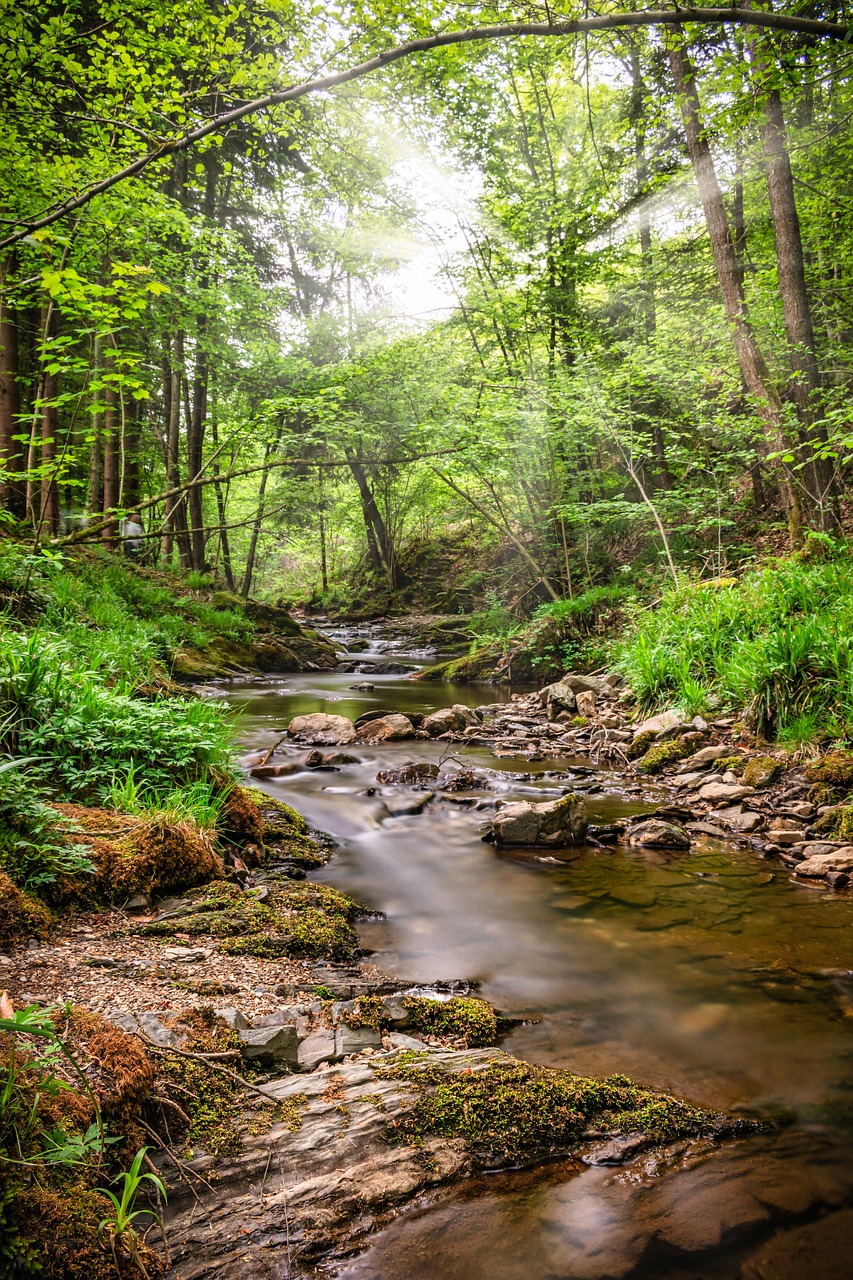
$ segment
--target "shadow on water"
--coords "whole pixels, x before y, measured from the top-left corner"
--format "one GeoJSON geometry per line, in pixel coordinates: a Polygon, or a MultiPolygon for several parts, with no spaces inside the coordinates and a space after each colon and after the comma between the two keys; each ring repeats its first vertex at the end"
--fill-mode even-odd
{"type": "MultiPolygon", "coordinates": [[[[584,789],[592,821],[606,822],[655,804],[661,789],[608,773],[566,772],[566,760],[495,759],[488,751],[466,748],[454,759],[485,774],[480,791],[437,797],[418,816],[390,817],[385,803],[402,789],[376,785],[376,771],[410,760],[440,761],[446,744],[417,742],[347,748],[359,761],[336,772],[306,770],[263,785],[340,840],[340,850],[321,876],[386,914],[383,921],[364,925],[362,939],[381,968],[409,979],[472,978],[502,1011],[525,1020],[504,1043],[509,1052],[531,1061],[600,1076],[620,1071],[708,1106],[790,1111],[797,1125],[781,1134],[717,1149],[682,1149],[665,1168],[638,1161],[623,1170],[581,1169],[570,1163],[532,1174],[493,1176],[409,1210],[377,1236],[368,1251],[337,1274],[366,1280],[524,1280],[694,1276],[781,1280],[798,1275],[787,1254],[820,1280],[850,1275],[852,1169],[849,1124],[853,1038],[853,899],[793,883],[787,871],[753,853],[703,839],[686,855],[587,847],[561,857],[501,856],[480,837],[495,801],[584,789]],[[834,1271],[833,1249],[847,1269],[834,1271]]],[[[227,688],[227,698],[242,707],[241,740],[251,747],[272,745],[293,715],[320,710],[354,717],[366,710],[429,711],[441,705],[505,701],[507,691],[417,684],[400,677],[370,677],[375,691],[355,694],[348,686],[366,677],[314,672],[227,688]]],[[[284,757],[301,762],[306,751],[284,747],[284,757]]]]}

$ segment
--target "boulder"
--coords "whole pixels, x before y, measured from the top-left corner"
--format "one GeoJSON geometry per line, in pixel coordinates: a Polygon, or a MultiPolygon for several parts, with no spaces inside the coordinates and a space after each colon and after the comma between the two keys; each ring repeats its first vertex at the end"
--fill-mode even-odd
{"type": "Polygon", "coordinates": [[[333,1062],[336,1058],[336,1038],[334,1030],[323,1028],[315,1031],[301,1041],[298,1047],[298,1065],[303,1070],[312,1071],[322,1062],[333,1062]]]}
{"type": "Polygon", "coordinates": [[[770,757],[757,757],[748,761],[744,769],[743,776],[744,783],[759,789],[765,788],[775,781],[782,770],[783,766],[781,762],[770,757]]]}
{"type": "Polygon", "coordinates": [[[680,713],[673,710],[667,710],[649,718],[634,727],[633,732],[634,741],[644,734],[653,733],[657,734],[680,725],[683,721],[680,713]]]}
{"type": "Polygon", "coordinates": [[[542,691],[549,719],[554,720],[559,714],[564,712],[573,714],[577,714],[577,701],[575,693],[571,686],[566,681],[559,681],[542,691]]]}
{"type": "Polygon", "coordinates": [[[378,1029],[367,1027],[352,1028],[344,1024],[335,1028],[335,1052],[337,1057],[341,1058],[361,1052],[364,1048],[381,1048],[381,1035],[378,1029]]]}
{"type": "Polygon", "coordinates": [[[492,823],[491,832],[496,843],[500,845],[535,846],[566,846],[582,842],[586,835],[588,823],[585,803],[577,796],[570,794],[556,800],[537,804],[525,801],[510,804],[497,812],[492,823]]]}
{"type": "Polygon", "coordinates": [[[736,784],[732,784],[721,781],[712,781],[700,788],[699,795],[701,799],[713,802],[736,802],[752,795],[754,791],[752,787],[736,784]]]}
{"type": "Polygon", "coordinates": [[[383,785],[402,784],[413,786],[428,785],[434,782],[439,773],[439,767],[436,763],[422,762],[409,762],[399,768],[380,771],[376,776],[376,781],[383,785]]]}
{"type": "Polygon", "coordinates": [[[356,737],[356,729],[352,722],[345,717],[323,713],[314,713],[295,717],[288,726],[288,736],[297,741],[311,745],[344,745],[354,742],[356,737]]]}
{"type": "MultiPolygon", "coordinates": [[[[596,707],[596,696],[594,692],[587,690],[582,690],[575,695],[576,707],[578,715],[589,718],[594,714],[596,707]]],[[[605,728],[609,727],[614,728],[618,728],[620,723],[617,718],[614,724],[604,725],[605,728]]]]}
{"type": "Polygon", "coordinates": [[[455,704],[448,708],[443,708],[425,717],[423,727],[431,737],[437,737],[446,732],[460,732],[470,725],[478,725],[478,718],[470,709],[461,704],[455,704]]]}
{"type": "Polygon", "coordinates": [[[805,827],[803,823],[793,818],[777,817],[772,819],[768,829],[768,837],[774,842],[781,845],[791,845],[803,842],[805,835],[805,827]]]}
{"type": "Polygon", "coordinates": [[[410,720],[404,715],[395,713],[369,722],[359,729],[359,737],[366,742],[379,742],[405,739],[414,736],[415,730],[410,720]]]}
{"type": "Polygon", "coordinates": [[[269,763],[253,766],[250,771],[252,777],[261,779],[274,778],[291,775],[298,771],[299,766],[292,762],[282,762],[280,763],[269,763]]]}
{"type": "Polygon", "coordinates": [[[232,1029],[238,1031],[248,1029],[250,1024],[242,1011],[235,1007],[228,1007],[215,1010],[216,1015],[224,1021],[232,1029]]]}
{"type": "Polygon", "coordinates": [[[811,878],[822,878],[831,872],[848,872],[853,871],[853,846],[845,846],[830,853],[809,856],[795,867],[795,874],[800,877],[811,878]]]}
{"type": "Polygon", "coordinates": [[[242,1056],[248,1061],[263,1059],[269,1059],[279,1062],[285,1062],[293,1066],[298,1066],[298,1043],[296,1026],[291,1024],[268,1027],[255,1027],[238,1031],[242,1056]]]}
{"type": "Polygon", "coordinates": [[[691,755],[684,761],[684,767],[689,770],[704,769],[715,761],[726,757],[732,754],[731,747],[724,745],[704,747],[691,755]]]}
{"type": "Polygon", "coordinates": [[[653,818],[632,826],[627,834],[628,844],[637,847],[686,850],[690,848],[691,844],[690,836],[680,824],[653,818]]]}

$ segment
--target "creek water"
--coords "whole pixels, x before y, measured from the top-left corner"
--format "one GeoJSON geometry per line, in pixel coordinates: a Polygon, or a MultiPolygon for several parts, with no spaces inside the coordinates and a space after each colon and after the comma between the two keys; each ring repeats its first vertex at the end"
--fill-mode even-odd
{"type": "MultiPolygon", "coordinates": [[[[456,748],[447,768],[471,766],[487,778],[482,790],[437,796],[421,813],[389,817],[388,806],[420,794],[376,783],[376,772],[412,760],[441,761],[447,744],[417,741],[345,748],[358,761],[334,771],[307,769],[262,785],[336,838],[340,847],[320,877],[384,915],[360,930],[380,969],[411,982],[451,979],[476,980],[484,997],[518,1022],[503,1047],[524,1060],[597,1076],[619,1072],[706,1106],[787,1118],[780,1131],[726,1144],[683,1143],[661,1159],[646,1157],[619,1169],[588,1167],[569,1159],[542,1169],[495,1175],[423,1199],[377,1233],[362,1253],[331,1268],[343,1280],[589,1280],[623,1277],[793,1280],[810,1271],[815,1280],[853,1276],[853,896],[795,883],[785,868],[720,842],[701,838],[687,854],[585,847],[556,858],[530,852],[500,856],[480,835],[496,801],[583,791],[592,822],[608,822],[659,803],[663,790],[579,760],[494,757],[486,749],[456,748]]],[[[425,712],[460,701],[473,705],[509,699],[508,690],[413,683],[404,676],[317,672],[230,684],[223,693],[239,711],[240,741],[249,749],[270,747],[294,715],[318,711],[355,717],[368,710],[425,712]],[[369,679],[373,692],[350,688],[369,679]]],[[[358,659],[419,657],[367,630],[368,649],[358,659]]],[[[284,746],[278,758],[304,759],[305,749],[284,746]]]]}

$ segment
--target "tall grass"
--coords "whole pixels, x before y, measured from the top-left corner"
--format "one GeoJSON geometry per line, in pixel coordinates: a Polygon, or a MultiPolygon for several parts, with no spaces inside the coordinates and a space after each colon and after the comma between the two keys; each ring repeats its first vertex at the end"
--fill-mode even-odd
{"type": "Polygon", "coordinates": [[[816,734],[836,737],[853,733],[853,564],[845,550],[838,549],[833,559],[816,564],[793,557],[746,573],[738,583],[691,583],[667,591],[654,609],[635,614],[630,635],[617,654],[617,662],[646,710],[674,704],[689,714],[722,707],[744,711],[760,732],[797,744],[816,734]]]}
{"type": "Polygon", "coordinates": [[[168,825],[181,822],[190,822],[202,831],[215,831],[227,801],[227,793],[218,782],[200,780],[181,786],[158,786],[140,776],[134,763],[123,776],[116,775],[109,786],[101,788],[100,797],[104,806],[121,812],[139,815],[158,815],[168,825]]]}

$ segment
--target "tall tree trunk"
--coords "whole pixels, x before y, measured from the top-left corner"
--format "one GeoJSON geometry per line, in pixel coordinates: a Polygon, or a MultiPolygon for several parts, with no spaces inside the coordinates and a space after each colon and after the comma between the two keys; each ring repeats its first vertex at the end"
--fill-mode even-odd
{"type": "MultiPolygon", "coordinates": [[[[647,189],[649,175],[645,144],[644,86],[637,47],[632,43],[631,50],[632,92],[630,108],[630,117],[634,131],[635,177],[637,192],[642,195],[647,189]]],[[[647,341],[651,339],[656,329],[656,303],[653,272],[651,221],[647,202],[644,198],[638,211],[641,264],[641,277],[644,321],[647,341]]]]}
{"type": "MultiPolygon", "coordinates": [[[[785,437],[782,404],[750,322],[741,273],[711,152],[701,121],[700,106],[694,71],[681,34],[677,33],[668,40],[669,59],[684,126],[688,151],[702,204],[720,291],[743,381],[764,424],[768,448],[777,454],[788,450],[789,444],[785,437]]],[[[792,545],[799,546],[802,541],[802,508],[790,475],[783,464],[779,464],[779,485],[792,545]]]]}
{"type": "MultiPolygon", "coordinates": [[[[235,585],[226,517],[227,508],[226,495],[221,482],[215,481],[214,487],[219,523],[219,540],[222,557],[223,570],[227,587],[232,592],[236,590],[235,585]]],[[[219,441],[215,393],[214,391],[213,411],[211,419],[211,431],[214,449],[218,451],[219,441]]]]}
{"type": "MultiPolygon", "coordinates": [[[[105,517],[119,507],[120,495],[120,424],[118,391],[109,384],[104,390],[103,476],[103,513],[105,517]]],[[[115,519],[106,519],[100,536],[105,543],[114,543],[117,535],[117,523],[115,519]]]]}
{"type": "MultiPolygon", "coordinates": [[[[172,343],[167,345],[164,360],[164,400],[167,404],[168,415],[165,427],[167,488],[172,491],[181,485],[180,467],[180,424],[182,399],[181,384],[184,347],[184,334],[178,330],[172,343]]],[[[186,567],[189,562],[185,498],[185,494],[177,494],[166,500],[164,519],[164,531],[161,543],[161,556],[168,565],[172,553],[173,536],[177,539],[181,562],[186,567]]]]}
{"type": "MultiPolygon", "coordinates": [[[[208,317],[203,310],[196,322],[196,346],[191,411],[187,420],[187,454],[189,478],[196,478],[202,470],[204,441],[208,397],[209,357],[206,345],[209,325],[208,317]]],[[[204,572],[206,545],[204,530],[203,493],[200,487],[189,489],[188,507],[193,568],[204,572]]],[[[216,211],[216,186],[218,167],[218,150],[214,148],[205,153],[205,191],[203,205],[203,214],[207,222],[212,222],[216,211]]],[[[209,276],[206,270],[202,273],[199,283],[202,299],[210,284],[209,276]]]]}
{"type": "Polygon", "coordinates": [[[346,454],[351,472],[359,489],[372,567],[376,570],[385,572],[389,585],[393,588],[398,585],[398,574],[395,557],[387,529],[366,476],[362,462],[348,449],[346,454]]]}
{"type": "Polygon", "coordinates": [[[13,438],[20,430],[20,398],[18,382],[19,358],[18,319],[8,300],[6,291],[8,271],[4,265],[0,265],[0,467],[5,474],[0,477],[0,503],[15,519],[22,519],[26,511],[26,490],[22,475],[24,462],[22,445],[13,438]]]}
{"type": "MultiPolygon", "coordinates": [[[[241,593],[244,598],[248,598],[250,594],[255,565],[258,541],[265,510],[265,495],[269,472],[266,468],[261,472],[258,495],[258,506],[252,529],[244,574],[241,586],[241,593]]],[[[267,464],[278,447],[284,430],[284,422],[283,417],[279,423],[274,440],[266,443],[264,455],[264,464],[267,464]]]]}
{"type": "MultiPolygon", "coordinates": [[[[778,281],[792,373],[791,397],[797,408],[808,444],[824,444],[827,436],[814,426],[815,396],[821,384],[812,316],[806,281],[803,246],[786,135],[783,105],[779,90],[774,88],[768,92],[765,102],[765,117],[762,131],[766,160],[768,193],[774,229],[778,281]]],[[[826,460],[818,459],[809,448],[805,473],[808,479],[810,502],[821,528],[837,527],[839,520],[834,494],[832,465],[826,460]]]]}
{"type": "MultiPolygon", "coordinates": [[[[56,475],[57,441],[59,426],[58,409],[55,403],[58,393],[58,378],[56,374],[45,370],[42,381],[41,400],[41,438],[40,463],[42,470],[38,523],[43,534],[54,536],[59,532],[60,520],[59,497],[56,475]]],[[[49,304],[42,309],[42,332],[48,339],[52,325],[52,308],[49,304]]]]}

